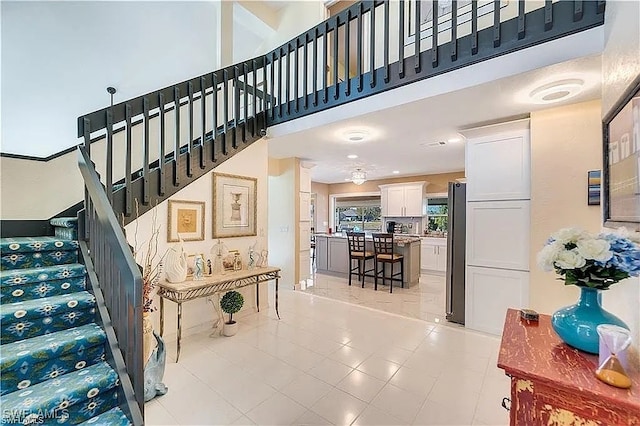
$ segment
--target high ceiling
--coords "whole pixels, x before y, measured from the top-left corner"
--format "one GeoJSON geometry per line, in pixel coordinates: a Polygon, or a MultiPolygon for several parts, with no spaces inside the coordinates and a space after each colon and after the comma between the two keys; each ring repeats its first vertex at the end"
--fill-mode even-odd
{"type": "Polygon", "coordinates": [[[326,183],[344,182],[357,167],[367,172],[367,179],[379,179],[391,177],[459,171],[464,170],[464,155],[465,145],[463,140],[455,141],[462,129],[527,115],[533,111],[600,98],[601,56],[585,57],[479,85],[465,89],[431,97],[407,104],[374,112],[310,129],[271,138],[269,142],[269,155],[276,158],[298,157],[314,165],[311,180],[326,183]],[[529,93],[543,82],[555,78],[580,78],[585,82],[582,92],[567,100],[549,104],[536,104],[528,97],[529,93]],[[347,141],[346,133],[355,130],[368,132],[368,139],[361,142],[347,141]],[[346,157],[351,154],[358,155],[355,160],[346,157]],[[445,142],[444,145],[428,146],[438,142],[445,142]]]}

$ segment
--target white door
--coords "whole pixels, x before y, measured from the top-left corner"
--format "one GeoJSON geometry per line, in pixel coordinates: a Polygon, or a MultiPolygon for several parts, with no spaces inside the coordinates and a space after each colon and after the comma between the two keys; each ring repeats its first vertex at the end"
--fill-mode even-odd
{"type": "Polygon", "coordinates": [[[387,216],[404,216],[404,192],[405,194],[404,187],[391,187],[387,189],[387,216]]]}
{"type": "Polygon", "coordinates": [[[404,216],[414,216],[414,217],[423,215],[423,199],[422,186],[406,186],[405,189],[405,209],[404,216]]]}

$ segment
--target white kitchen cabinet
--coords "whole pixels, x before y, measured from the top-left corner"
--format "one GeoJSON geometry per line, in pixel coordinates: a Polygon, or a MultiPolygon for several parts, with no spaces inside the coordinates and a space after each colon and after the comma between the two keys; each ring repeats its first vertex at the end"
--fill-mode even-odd
{"type": "Polygon", "coordinates": [[[529,282],[529,272],[500,269],[468,266],[466,272],[466,286],[465,295],[466,301],[465,326],[471,329],[497,335],[501,334],[507,309],[512,308],[518,309],[528,306],[529,282]]]}
{"type": "Polygon", "coordinates": [[[433,241],[434,239],[429,239],[423,238],[421,242],[421,269],[426,270],[444,272],[446,271],[447,263],[447,251],[446,240],[442,241],[433,241]]]}
{"type": "Polygon", "coordinates": [[[391,217],[415,217],[423,215],[423,199],[425,182],[418,182],[414,183],[410,183],[383,185],[380,186],[381,192],[381,202],[382,216],[391,217]]]}
{"type": "Polygon", "coordinates": [[[511,123],[507,126],[471,131],[468,136],[466,150],[467,201],[486,201],[524,199],[530,199],[530,182],[531,178],[530,163],[530,149],[529,124],[527,120],[522,122],[511,123]]]}
{"type": "Polygon", "coordinates": [[[467,265],[529,271],[530,209],[530,201],[526,200],[516,201],[474,202],[467,204],[467,238],[467,265]]]}

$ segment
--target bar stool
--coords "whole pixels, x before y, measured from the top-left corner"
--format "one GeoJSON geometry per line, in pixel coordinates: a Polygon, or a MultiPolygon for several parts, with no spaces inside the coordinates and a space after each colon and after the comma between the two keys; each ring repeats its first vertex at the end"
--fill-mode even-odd
{"type": "Polygon", "coordinates": [[[370,259],[374,259],[374,254],[370,251],[366,251],[365,244],[365,233],[353,232],[347,232],[348,245],[349,249],[349,286],[351,286],[352,278],[352,274],[357,271],[357,274],[362,283],[362,288],[364,288],[364,276],[374,276],[372,275],[367,275],[367,273],[371,272],[375,269],[364,270],[366,269],[366,261],[370,259]],[[357,260],[357,266],[353,268],[353,260],[357,260]]]}
{"type": "Polygon", "coordinates": [[[390,293],[393,293],[393,281],[400,281],[403,288],[404,286],[404,274],[403,255],[397,254],[393,252],[393,234],[389,233],[381,233],[377,234],[372,234],[374,247],[374,267],[375,271],[374,276],[374,289],[377,290],[377,284],[380,272],[382,273],[382,277],[383,285],[385,285],[387,279],[390,280],[390,293]],[[400,261],[400,272],[393,274],[394,264],[400,261]],[[391,264],[391,274],[387,277],[385,273],[386,269],[386,264],[391,264]],[[379,271],[378,266],[378,262],[382,262],[382,271],[379,271]],[[394,278],[399,274],[401,278],[394,278]]]}

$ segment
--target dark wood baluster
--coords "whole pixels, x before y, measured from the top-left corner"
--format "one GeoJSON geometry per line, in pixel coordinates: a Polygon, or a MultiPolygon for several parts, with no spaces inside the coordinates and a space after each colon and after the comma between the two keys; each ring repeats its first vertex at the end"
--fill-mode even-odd
{"type": "Polygon", "coordinates": [[[350,11],[348,9],[346,18],[344,34],[344,47],[345,45],[344,54],[345,80],[345,92],[346,96],[350,96],[350,81],[351,83],[349,66],[350,60],[350,23],[351,18],[350,11]]]}
{"type": "MultiPolygon", "coordinates": [[[[415,49],[415,62],[414,67],[416,74],[420,73],[421,68],[420,59],[420,37],[421,33],[420,28],[421,5],[421,1],[415,1],[415,17],[414,21],[415,27],[414,41],[415,49]]],[[[433,5],[434,16],[437,16],[437,10],[436,5],[433,5]]],[[[433,17],[432,20],[434,22],[437,20],[433,17]]]]}
{"type": "Polygon", "coordinates": [[[371,75],[370,86],[373,88],[376,84],[375,58],[375,2],[372,2],[370,10],[370,69],[371,75]]]}
{"type": "Polygon", "coordinates": [[[274,51],[272,54],[272,59],[270,67],[270,80],[271,94],[269,98],[269,103],[271,119],[273,119],[275,114],[275,106],[276,98],[277,94],[275,88],[275,67],[276,55],[274,51]]]}
{"type": "Polygon", "coordinates": [[[329,35],[328,37],[329,29],[329,25],[326,21],[324,26],[323,47],[323,65],[322,69],[323,75],[323,89],[324,91],[323,102],[326,103],[328,102],[328,70],[329,66],[328,61],[328,51],[329,35]]]}
{"type": "Polygon", "coordinates": [[[283,59],[282,48],[279,48],[278,51],[278,91],[277,89],[278,96],[279,112],[279,116],[282,117],[283,115],[283,111],[284,105],[283,100],[283,96],[282,67],[283,59]]]}
{"type": "Polygon", "coordinates": [[[439,17],[437,11],[439,10],[438,5],[438,0],[433,0],[433,7],[434,13],[432,25],[432,46],[431,50],[432,54],[432,67],[438,67],[438,25],[439,17]]]}
{"type": "Polygon", "coordinates": [[[90,121],[89,119],[85,117],[82,122],[83,122],[83,135],[84,141],[83,145],[90,159],[91,148],[90,129],[90,121]]]}
{"type": "Polygon", "coordinates": [[[132,125],[131,121],[132,115],[132,110],[131,105],[127,103],[125,106],[125,121],[126,127],[125,142],[126,146],[125,161],[125,215],[129,217],[132,213],[133,201],[131,184],[132,164],[132,125]]]}
{"type": "Polygon", "coordinates": [[[501,0],[494,0],[494,8],[493,15],[494,13],[493,36],[493,43],[494,47],[499,47],[501,43],[501,32],[500,25],[501,27],[500,14],[501,10],[500,6],[501,0]]]}
{"type": "Polygon", "coordinates": [[[576,22],[582,20],[583,16],[583,2],[580,0],[574,0],[574,8],[573,21],[576,22]]]}
{"type": "Polygon", "coordinates": [[[458,45],[457,30],[457,0],[452,0],[452,10],[451,15],[452,13],[451,26],[451,60],[456,62],[457,58],[457,49],[458,45]]]}
{"type": "Polygon", "coordinates": [[[247,132],[248,112],[249,108],[248,99],[248,91],[250,86],[248,84],[248,77],[247,64],[245,61],[243,64],[243,77],[244,81],[243,92],[244,96],[243,97],[243,104],[244,108],[242,130],[242,141],[245,142],[247,141],[247,132]]]}
{"type": "Polygon", "coordinates": [[[212,133],[211,156],[211,160],[215,163],[217,158],[216,151],[216,142],[218,134],[217,130],[218,126],[218,81],[217,74],[215,71],[212,75],[212,133]]]}
{"type": "Polygon", "coordinates": [[[194,152],[194,128],[193,95],[194,90],[192,82],[188,82],[188,109],[189,131],[188,130],[189,137],[187,151],[187,176],[192,178],[193,174],[194,152]]]}
{"type": "MultiPolygon", "coordinates": [[[[267,73],[266,66],[267,68],[266,55],[263,59],[262,74],[263,72],[263,95],[261,99],[261,109],[264,113],[266,110],[268,104],[269,106],[269,101],[267,98],[267,96],[271,97],[267,83],[267,73]]],[[[270,89],[273,90],[273,81],[270,89]]],[[[265,116],[266,118],[266,113],[265,116]]]]}
{"type": "Polygon", "coordinates": [[[525,3],[526,2],[522,1],[518,3],[518,22],[517,20],[518,28],[518,39],[523,39],[525,36],[525,3]]]}
{"type": "Polygon", "coordinates": [[[252,110],[253,116],[252,125],[252,129],[251,131],[252,137],[255,137],[257,130],[256,125],[257,127],[257,93],[258,89],[257,74],[257,62],[254,58],[252,61],[252,78],[253,82],[252,101],[252,110]]]}
{"type": "Polygon", "coordinates": [[[150,173],[150,137],[149,114],[150,109],[149,104],[149,99],[145,96],[143,99],[143,112],[144,124],[143,128],[144,134],[143,169],[143,204],[149,204],[150,200],[150,181],[149,177],[150,173]]]}
{"type": "Polygon", "coordinates": [[[478,19],[478,13],[477,4],[476,0],[471,2],[472,9],[471,26],[472,24],[471,39],[471,47],[472,55],[478,53],[478,33],[477,29],[478,19]]]}
{"type": "Polygon", "coordinates": [[[173,168],[174,186],[180,186],[180,148],[181,144],[180,139],[180,91],[177,85],[174,89],[174,103],[175,119],[174,117],[175,125],[174,147],[173,164],[173,168]]]}
{"type": "Polygon", "coordinates": [[[338,19],[336,16],[335,23],[335,27],[333,31],[333,71],[334,77],[333,81],[334,85],[334,98],[335,100],[339,99],[339,75],[338,68],[339,64],[338,60],[339,50],[339,30],[338,19]]]}
{"type": "Polygon", "coordinates": [[[299,55],[298,38],[295,41],[295,49],[294,78],[294,91],[295,107],[295,111],[298,112],[299,110],[299,55]]]}
{"type": "Polygon", "coordinates": [[[234,92],[234,124],[232,128],[232,145],[234,149],[237,149],[237,131],[239,126],[240,118],[240,90],[239,67],[234,65],[234,78],[233,82],[234,92]]]}
{"type": "Polygon", "coordinates": [[[224,69],[223,74],[223,97],[224,95],[223,104],[223,119],[224,117],[222,140],[222,152],[225,157],[228,153],[227,148],[227,144],[229,117],[229,103],[228,82],[229,78],[227,69],[224,69]]]}
{"type": "Polygon", "coordinates": [[[390,7],[390,2],[384,2],[384,20],[383,24],[384,30],[384,52],[383,50],[384,58],[384,80],[386,84],[390,78],[389,59],[390,42],[389,39],[389,29],[390,7]]]}
{"type": "Polygon", "coordinates": [[[306,33],[305,38],[303,44],[303,97],[304,95],[303,103],[304,110],[308,109],[308,50],[308,38],[306,33]]]}
{"type": "Polygon", "coordinates": [[[399,30],[398,39],[399,43],[398,48],[399,59],[398,66],[399,77],[402,78],[404,77],[404,71],[405,59],[404,55],[405,49],[404,43],[405,21],[405,6],[404,1],[399,1],[399,30]]]}
{"type": "Polygon", "coordinates": [[[287,43],[286,52],[285,57],[286,55],[286,67],[285,80],[286,86],[285,91],[286,107],[287,113],[289,116],[290,112],[290,100],[291,100],[290,96],[291,78],[290,74],[291,68],[291,47],[289,43],[287,43]]]}
{"type": "Polygon", "coordinates": [[[113,197],[113,114],[111,108],[106,110],[106,130],[107,134],[106,147],[106,179],[105,183],[108,200],[112,205],[113,197]]]}
{"type": "Polygon", "coordinates": [[[313,106],[317,106],[318,102],[318,90],[317,86],[318,78],[318,41],[319,35],[317,26],[314,30],[313,49],[313,106]]]}
{"type": "Polygon", "coordinates": [[[358,3],[357,22],[357,59],[356,63],[357,71],[357,79],[358,77],[357,88],[358,92],[361,92],[363,88],[363,66],[362,62],[363,58],[363,34],[362,11],[362,2],[358,3]]]}
{"type": "Polygon", "coordinates": [[[552,4],[552,0],[545,0],[544,13],[545,11],[545,31],[550,31],[553,27],[553,15],[552,4]]]}
{"type": "Polygon", "coordinates": [[[206,131],[206,92],[205,88],[206,86],[206,81],[204,76],[200,76],[200,80],[201,120],[201,141],[199,151],[199,164],[201,169],[205,169],[206,167],[205,153],[206,131]]]}
{"type": "Polygon", "coordinates": [[[159,185],[158,192],[160,196],[165,196],[165,167],[164,169],[165,161],[165,142],[166,138],[165,123],[165,100],[164,93],[160,92],[158,97],[159,107],[159,135],[160,133],[159,142],[159,185]]]}

